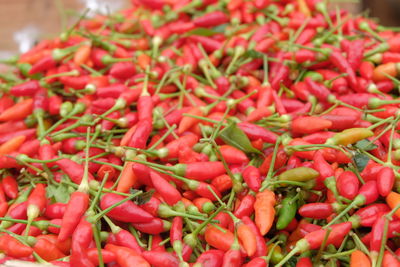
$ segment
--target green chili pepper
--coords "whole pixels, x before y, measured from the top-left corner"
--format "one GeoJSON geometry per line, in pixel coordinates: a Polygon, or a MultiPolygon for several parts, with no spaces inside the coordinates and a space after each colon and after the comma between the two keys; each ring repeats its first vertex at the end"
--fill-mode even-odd
{"type": "Polygon", "coordinates": [[[366,138],[370,137],[374,135],[374,132],[366,128],[350,128],[352,129],[347,129],[342,131],[342,132],[336,134],[331,138],[327,140],[326,144],[333,145],[347,145],[355,143],[366,138]]]}
{"type": "Polygon", "coordinates": [[[312,180],[318,177],[319,176],[319,172],[311,168],[305,167],[300,167],[292,169],[291,169],[284,172],[279,175],[278,179],[280,180],[293,181],[304,182],[312,180]]]}
{"type": "Polygon", "coordinates": [[[276,228],[279,230],[286,228],[296,215],[298,206],[297,203],[297,199],[298,199],[297,195],[293,192],[291,192],[282,200],[281,205],[281,209],[279,210],[278,219],[276,224],[276,228]]]}

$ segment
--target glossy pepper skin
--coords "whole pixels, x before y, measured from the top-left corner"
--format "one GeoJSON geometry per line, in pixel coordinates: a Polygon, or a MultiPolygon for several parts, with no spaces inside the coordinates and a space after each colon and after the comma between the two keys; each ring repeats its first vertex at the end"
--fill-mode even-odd
{"type": "MultiPolygon", "coordinates": [[[[117,206],[111,210],[107,213],[110,217],[124,222],[139,223],[144,223],[151,222],[154,217],[141,208],[131,201],[127,201],[122,204],[117,206]]],[[[113,193],[108,193],[102,197],[100,202],[100,206],[103,210],[124,199],[124,197],[113,193]]]]}
{"type": "Polygon", "coordinates": [[[89,202],[89,198],[88,194],[82,192],[76,191],[71,196],[70,201],[69,201],[65,212],[62,221],[61,230],[58,237],[58,241],[64,241],[73,233],[81,218],[86,211],[88,207],[89,202]]]}
{"type": "Polygon", "coordinates": [[[278,213],[278,219],[276,224],[276,228],[279,230],[286,228],[295,216],[297,212],[297,202],[294,198],[296,194],[290,193],[283,199],[281,203],[281,207],[278,213]]]}

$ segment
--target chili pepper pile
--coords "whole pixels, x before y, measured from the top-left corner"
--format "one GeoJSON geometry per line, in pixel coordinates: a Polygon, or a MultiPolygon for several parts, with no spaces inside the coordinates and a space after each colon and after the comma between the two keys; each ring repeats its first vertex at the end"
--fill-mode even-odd
{"type": "Polygon", "coordinates": [[[64,266],[191,266],[196,267],[241,266],[400,266],[400,132],[399,94],[400,86],[400,29],[383,27],[363,16],[354,16],[343,10],[329,11],[326,4],[319,0],[243,1],[189,0],[134,0],[132,8],[107,16],[99,15],[87,19],[84,13],[75,24],[54,39],[41,41],[33,49],[6,63],[13,66],[11,72],[0,74],[0,251],[4,254],[0,262],[15,259],[64,266]]]}

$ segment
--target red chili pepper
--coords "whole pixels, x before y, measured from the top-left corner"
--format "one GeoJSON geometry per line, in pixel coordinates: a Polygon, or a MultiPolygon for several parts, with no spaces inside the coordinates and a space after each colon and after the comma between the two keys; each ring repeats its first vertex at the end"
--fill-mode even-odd
{"type": "Polygon", "coordinates": [[[400,265],[400,261],[390,252],[386,250],[384,253],[382,262],[382,266],[385,267],[393,266],[394,267],[399,267],[400,265]]]}
{"type": "Polygon", "coordinates": [[[175,266],[179,266],[179,261],[177,257],[176,257],[172,254],[167,252],[149,251],[143,251],[142,255],[152,266],[159,267],[175,266]]]}
{"type": "Polygon", "coordinates": [[[353,200],[357,195],[359,191],[359,187],[360,183],[357,177],[353,172],[349,171],[345,171],[338,177],[337,182],[337,188],[340,194],[341,195],[351,200],[353,200]]]}
{"type": "Polygon", "coordinates": [[[208,37],[196,35],[193,35],[189,37],[190,40],[196,43],[197,43],[201,44],[204,49],[207,53],[211,53],[221,48],[222,46],[222,44],[220,42],[208,37]]]}
{"type": "Polygon", "coordinates": [[[248,194],[242,199],[238,207],[235,209],[234,214],[237,218],[241,219],[246,216],[251,216],[252,213],[253,215],[254,209],[255,197],[252,195],[248,194]]]}
{"type": "Polygon", "coordinates": [[[32,192],[28,198],[27,215],[28,220],[31,221],[36,218],[43,212],[46,207],[47,203],[46,192],[46,188],[44,184],[37,184],[35,188],[32,192]]]}
{"type": "Polygon", "coordinates": [[[151,222],[145,223],[133,223],[133,226],[138,230],[145,233],[149,234],[153,234],[153,235],[162,233],[170,229],[170,223],[167,221],[162,220],[158,218],[153,218],[151,222]]]}
{"type": "Polygon", "coordinates": [[[1,112],[0,117],[0,121],[20,120],[24,119],[29,115],[32,113],[33,107],[33,100],[32,98],[28,98],[26,99],[21,101],[1,112]]]}
{"type": "Polygon", "coordinates": [[[383,167],[378,173],[376,179],[379,194],[384,197],[388,195],[391,191],[393,187],[395,179],[395,176],[393,171],[392,168],[388,167],[383,167]]]}
{"type": "Polygon", "coordinates": [[[139,121],[135,127],[135,130],[132,135],[128,144],[130,147],[142,149],[146,148],[146,143],[149,137],[152,130],[152,124],[151,120],[147,119],[144,120],[140,121],[139,121]]]}
{"type": "Polygon", "coordinates": [[[244,152],[232,146],[226,145],[224,145],[219,147],[221,154],[225,161],[229,164],[246,164],[249,160],[244,152]]]}
{"type": "Polygon", "coordinates": [[[225,174],[226,170],[221,162],[214,162],[211,161],[207,162],[196,162],[185,164],[177,164],[170,169],[179,175],[187,178],[196,180],[203,181],[214,178],[220,175],[225,174]]]}
{"type": "Polygon", "coordinates": [[[131,62],[118,62],[114,64],[113,64],[109,71],[110,75],[114,77],[115,78],[124,80],[127,79],[131,78],[135,73],[136,75],[136,70],[135,65],[131,62]]]}
{"type": "Polygon", "coordinates": [[[86,219],[87,218],[82,218],[79,223],[76,227],[73,233],[71,246],[72,250],[73,251],[81,249],[88,249],[93,239],[93,235],[92,226],[86,219]]]}
{"type": "Polygon", "coordinates": [[[270,74],[271,78],[271,87],[275,90],[279,90],[281,83],[283,83],[288,79],[289,73],[289,67],[288,67],[285,65],[280,63],[275,71],[273,70],[275,69],[271,69],[270,74]]]}
{"type": "Polygon", "coordinates": [[[34,81],[28,81],[14,86],[10,89],[10,93],[11,95],[19,97],[20,96],[30,96],[30,97],[34,96],[37,91],[40,90],[40,85],[38,81],[36,80],[32,80],[34,81]]]}
{"type": "MultiPolygon", "coordinates": [[[[99,254],[97,248],[89,248],[86,252],[90,261],[95,265],[98,266],[99,264],[99,254]]],[[[102,259],[104,263],[108,263],[115,262],[116,260],[116,256],[114,252],[108,250],[102,249],[101,252],[102,259]]]]}
{"type": "Polygon", "coordinates": [[[62,221],[61,229],[57,239],[60,241],[65,241],[73,233],[81,218],[86,211],[88,207],[89,202],[89,198],[88,194],[80,191],[76,191],[72,193],[64,214],[62,221]]]}
{"type": "Polygon", "coordinates": [[[314,81],[309,77],[306,77],[304,80],[308,87],[308,91],[313,95],[319,100],[323,102],[326,102],[330,93],[329,89],[323,85],[318,83],[314,81]]]}
{"type": "Polygon", "coordinates": [[[61,252],[55,244],[47,240],[48,239],[41,238],[40,240],[39,238],[33,247],[33,250],[43,259],[47,261],[51,261],[59,259],[65,257],[65,254],[61,252]]]}
{"type": "MultiPolygon", "coordinates": [[[[148,213],[131,201],[127,201],[115,207],[108,212],[107,215],[114,219],[124,222],[140,223],[144,223],[149,222],[155,217],[148,213]]],[[[104,210],[121,201],[125,199],[123,196],[111,193],[107,193],[101,198],[100,202],[100,206],[102,210],[104,210]]]]}
{"type": "Polygon", "coordinates": [[[241,218],[242,222],[248,226],[255,236],[256,240],[256,250],[254,254],[253,253],[253,257],[260,257],[265,255],[267,251],[267,247],[265,243],[264,239],[260,232],[258,228],[255,224],[248,216],[245,216],[241,218]]]}
{"type": "Polygon", "coordinates": [[[275,143],[277,139],[277,136],[273,133],[266,129],[260,126],[246,122],[242,122],[238,124],[238,126],[250,139],[254,140],[261,139],[265,142],[270,143],[275,143]]]}
{"type": "Polygon", "coordinates": [[[137,104],[138,115],[139,121],[144,120],[152,120],[152,114],[154,106],[152,98],[150,95],[144,95],[142,94],[139,98],[137,104]]]}
{"type": "Polygon", "coordinates": [[[387,205],[382,203],[377,203],[379,204],[372,204],[368,206],[362,208],[356,211],[349,219],[349,221],[353,223],[353,228],[358,228],[359,226],[368,227],[372,226],[377,219],[378,219],[378,215],[382,213],[388,212],[391,210],[390,209],[387,205]]]}
{"type": "Polygon", "coordinates": [[[352,40],[347,50],[347,57],[348,63],[354,71],[358,70],[361,64],[362,60],[364,56],[364,40],[352,40]]]}
{"type": "Polygon", "coordinates": [[[224,254],[225,253],[220,250],[212,249],[205,251],[197,258],[196,263],[197,264],[201,264],[202,267],[207,267],[222,266],[222,265],[224,254]]]}
{"type": "Polygon", "coordinates": [[[306,257],[303,257],[299,259],[296,265],[296,267],[312,267],[313,265],[313,264],[310,258],[306,257]]]}
{"type": "Polygon", "coordinates": [[[385,218],[383,213],[380,213],[380,215],[375,222],[372,227],[371,232],[371,237],[369,245],[371,256],[373,260],[376,259],[377,255],[379,252],[382,242],[384,228],[385,222],[385,218]]]}
{"type": "Polygon", "coordinates": [[[142,256],[134,251],[134,250],[124,247],[114,245],[110,244],[105,245],[105,249],[110,251],[114,253],[116,256],[117,263],[122,267],[136,266],[141,267],[150,267],[150,265],[146,260],[144,257],[144,253],[142,256]]]}
{"type": "Polygon", "coordinates": [[[332,126],[332,122],[326,119],[318,117],[298,117],[292,121],[291,127],[293,132],[303,134],[309,134],[317,132],[323,130],[328,129],[332,126]]]}
{"type": "Polygon", "coordinates": [[[165,180],[162,176],[157,173],[151,170],[150,174],[152,183],[156,190],[163,198],[169,205],[173,205],[180,201],[182,197],[179,191],[173,186],[165,180]]]}
{"type": "Polygon", "coordinates": [[[316,219],[325,219],[327,218],[334,213],[334,209],[332,204],[330,203],[310,203],[302,206],[298,211],[301,216],[316,219]]]}
{"type": "MultiPolygon", "coordinates": [[[[67,174],[70,179],[76,184],[80,184],[84,175],[84,167],[81,165],[69,159],[61,159],[56,161],[57,164],[63,172],[67,174]]],[[[94,178],[89,172],[89,180],[93,180],[94,178]]]]}
{"type": "Polygon", "coordinates": [[[7,256],[18,258],[27,257],[33,254],[33,250],[32,248],[28,246],[23,244],[19,241],[13,237],[7,234],[8,235],[4,235],[0,236],[0,250],[4,251],[7,256]]]}
{"type": "Polygon", "coordinates": [[[63,203],[55,203],[53,204],[47,205],[44,214],[44,216],[49,218],[52,219],[60,219],[62,218],[67,206],[67,204],[63,203]]]}
{"type": "MultiPolygon", "coordinates": [[[[283,149],[279,149],[277,153],[274,166],[274,170],[276,170],[280,168],[285,165],[288,159],[288,157],[286,153],[283,149]]],[[[261,174],[265,175],[268,171],[269,170],[273,155],[272,152],[271,154],[267,156],[261,166],[259,167],[261,174]]],[[[296,144],[291,144],[294,145],[296,144]]]]}
{"type": "Polygon", "coordinates": [[[261,173],[259,169],[255,167],[250,165],[251,166],[248,166],[243,170],[242,175],[244,180],[250,189],[254,191],[254,192],[258,192],[261,187],[261,181],[262,183],[261,177],[261,173]]]}
{"type": "Polygon", "coordinates": [[[12,199],[13,199],[17,198],[19,190],[18,189],[18,184],[16,180],[11,176],[7,176],[2,179],[2,187],[6,196],[12,199]]]}

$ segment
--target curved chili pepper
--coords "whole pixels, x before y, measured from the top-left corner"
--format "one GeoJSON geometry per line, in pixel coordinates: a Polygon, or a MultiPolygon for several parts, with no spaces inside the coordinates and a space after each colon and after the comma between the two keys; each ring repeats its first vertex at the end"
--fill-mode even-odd
{"type": "Polygon", "coordinates": [[[164,199],[169,205],[173,205],[177,203],[182,197],[179,191],[169,183],[160,175],[157,173],[151,170],[150,174],[152,183],[154,186],[156,190],[164,199]]]}
{"type": "Polygon", "coordinates": [[[114,253],[116,255],[117,263],[122,267],[134,266],[143,267],[150,267],[150,265],[146,260],[143,253],[143,257],[131,249],[124,247],[114,245],[110,244],[105,245],[105,249],[110,251],[114,253]]]}
{"type": "Polygon", "coordinates": [[[256,200],[256,198],[252,195],[248,194],[242,199],[239,206],[235,209],[234,214],[237,218],[241,219],[246,216],[250,216],[254,211],[254,204],[256,200]]]}
{"type": "Polygon", "coordinates": [[[0,115],[0,121],[20,120],[24,119],[29,115],[32,113],[33,107],[33,100],[32,98],[28,98],[24,100],[23,100],[3,111],[0,115]]]}
{"type": "Polygon", "coordinates": [[[48,239],[40,238],[42,239],[38,239],[34,246],[32,247],[35,252],[42,258],[47,261],[51,261],[59,259],[65,257],[65,254],[61,252],[55,244],[47,240],[48,239]]]}
{"type": "Polygon", "coordinates": [[[275,143],[277,139],[277,136],[273,133],[266,129],[257,125],[246,122],[242,122],[237,124],[240,129],[251,139],[253,140],[260,139],[268,143],[275,143]]]}
{"type": "MultiPolygon", "coordinates": [[[[81,183],[83,175],[84,175],[84,167],[81,165],[69,159],[61,159],[56,161],[57,165],[61,168],[62,171],[68,175],[68,176],[74,183],[79,184],[81,183]]],[[[88,172],[89,178],[87,179],[92,180],[95,178],[89,173],[88,172]]]]}
{"type": "Polygon", "coordinates": [[[248,226],[255,236],[256,240],[256,249],[254,254],[252,255],[255,257],[260,257],[266,254],[267,250],[267,248],[264,239],[259,230],[255,224],[248,216],[245,216],[241,218],[242,222],[248,226]]]}
{"type": "Polygon", "coordinates": [[[362,208],[356,211],[349,219],[349,221],[353,223],[353,228],[356,228],[360,226],[372,226],[373,224],[377,219],[379,214],[390,211],[390,208],[385,204],[372,204],[370,205],[362,208]]]}
{"type": "MultiPolygon", "coordinates": [[[[131,201],[127,201],[117,206],[112,209],[107,213],[110,217],[123,222],[142,223],[150,222],[154,217],[148,213],[131,201]]],[[[107,193],[101,198],[100,202],[100,206],[102,210],[104,210],[125,199],[123,196],[111,193],[107,193]]]]}

